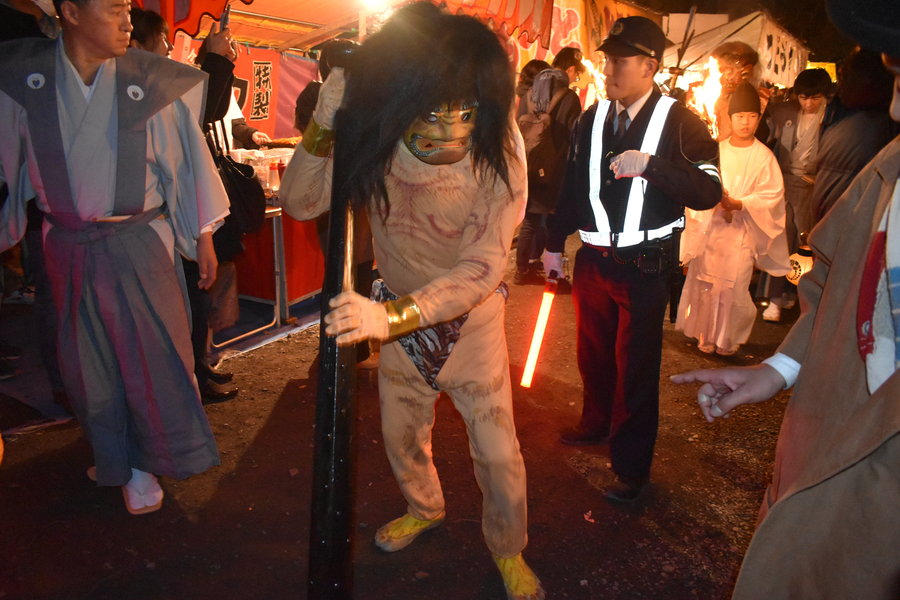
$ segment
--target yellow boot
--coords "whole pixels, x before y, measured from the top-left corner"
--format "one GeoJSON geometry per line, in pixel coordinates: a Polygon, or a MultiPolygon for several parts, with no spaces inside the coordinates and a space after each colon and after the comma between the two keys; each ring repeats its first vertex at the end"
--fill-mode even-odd
{"type": "Polygon", "coordinates": [[[375,537],[375,544],[381,549],[387,552],[394,552],[404,548],[423,532],[438,526],[444,521],[444,512],[434,519],[426,520],[421,520],[408,513],[403,516],[393,520],[377,530],[375,537]]]}
{"type": "Polygon", "coordinates": [[[497,556],[493,557],[503,579],[508,600],[544,600],[546,596],[538,578],[525,562],[521,552],[513,557],[503,558],[497,556]]]}

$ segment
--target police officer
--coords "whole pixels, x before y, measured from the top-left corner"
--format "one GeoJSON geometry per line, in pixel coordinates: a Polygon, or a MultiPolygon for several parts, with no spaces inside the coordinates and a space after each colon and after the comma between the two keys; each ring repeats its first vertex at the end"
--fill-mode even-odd
{"type": "Polygon", "coordinates": [[[561,271],[561,253],[567,236],[577,230],[583,243],[575,258],[573,289],[578,333],[577,356],[583,383],[583,412],[578,426],[561,431],[561,441],[567,445],[609,444],[615,482],[605,490],[605,497],[616,502],[636,501],[648,481],[657,432],[659,384],[663,320],[668,297],[668,275],[677,262],[677,236],[684,223],[684,206],[699,210],[714,208],[723,195],[717,167],[719,149],[702,121],[682,105],[660,94],[653,80],[664,51],[665,35],[655,23],[641,16],[618,19],[598,50],[604,52],[607,100],[598,101],[578,119],[560,203],[549,224],[549,236],[544,259],[545,272],[561,271]]]}

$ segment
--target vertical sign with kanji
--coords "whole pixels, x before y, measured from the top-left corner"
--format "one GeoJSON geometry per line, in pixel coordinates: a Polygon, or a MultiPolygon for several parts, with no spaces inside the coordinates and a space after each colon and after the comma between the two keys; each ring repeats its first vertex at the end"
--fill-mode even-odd
{"type": "Polygon", "coordinates": [[[269,118],[269,108],[273,93],[272,76],[272,62],[268,61],[253,61],[253,86],[251,106],[249,120],[265,120],[269,118]]]}

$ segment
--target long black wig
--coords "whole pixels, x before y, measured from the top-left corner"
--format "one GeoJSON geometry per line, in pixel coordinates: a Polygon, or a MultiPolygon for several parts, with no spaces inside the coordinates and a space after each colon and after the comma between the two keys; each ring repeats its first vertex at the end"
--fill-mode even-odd
{"type": "Polygon", "coordinates": [[[339,194],[347,196],[355,207],[372,206],[384,220],[391,209],[385,182],[397,144],[415,119],[448,102],[476,100],[478,105],[471,150],[476,177],[487,183],[498,177],[509,187],[508,161],[513,157],[510,139],[510,112],[514,96],[514,70],[501,43],[492,31],[473,17],[448,14],[430,3],[418,2],[400,9],[354,53],[348,74],[344,105],[336,116],[335,185],[339,194]]]}

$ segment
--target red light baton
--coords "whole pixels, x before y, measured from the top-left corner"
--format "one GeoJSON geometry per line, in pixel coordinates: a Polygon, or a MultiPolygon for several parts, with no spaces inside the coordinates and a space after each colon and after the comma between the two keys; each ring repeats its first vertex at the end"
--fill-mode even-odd
{"type": "Polygon", "coordinates": [[[535,326],[529,351],[520,385],[526,388],[530,388],[540,350],[553,301],[557,290],[558,279],[558,275],[556,271],[551,271],[548,276],[544,290],[540,308],[535,326]]]}

